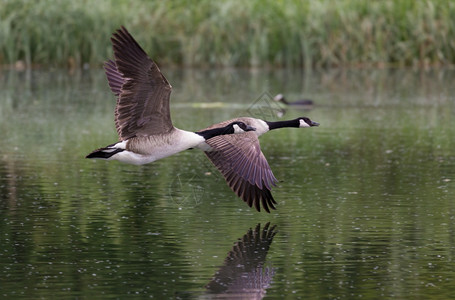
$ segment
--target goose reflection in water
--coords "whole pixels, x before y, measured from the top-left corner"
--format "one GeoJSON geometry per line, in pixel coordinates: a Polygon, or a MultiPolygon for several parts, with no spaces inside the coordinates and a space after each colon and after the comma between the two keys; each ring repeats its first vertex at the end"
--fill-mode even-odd
{"type": "Polygon", "coordinates": [[[220,297],[224,297],[236,299],[261,299],[266,295],[266,290],[270,285],[275,272],[273,268],[264,266],[267,254],[276,232],[276,225],[271,227],[269,222],[261,229],[260,222],[253,231],[251,227],[246,234],[235,244],[224,261],[224,265],[217,271],[212,280],[206,287],[210,294],[217,294],[216,298],[220,297]]]}

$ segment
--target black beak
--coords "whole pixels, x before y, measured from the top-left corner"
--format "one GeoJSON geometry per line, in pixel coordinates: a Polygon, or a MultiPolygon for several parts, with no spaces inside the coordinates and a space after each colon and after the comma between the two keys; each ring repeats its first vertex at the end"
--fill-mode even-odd
{"type": "Polygon", "coordinates": [[[320,124],[316,122],[312,121],[311,122],[310,126],[319,126],[320,124]]]}
{"type": "Polygon", "coordinates": [[[249,125],[246,125],[246,127],[245,131],[256,131],[256,128],[253,127],[249,125]]]}

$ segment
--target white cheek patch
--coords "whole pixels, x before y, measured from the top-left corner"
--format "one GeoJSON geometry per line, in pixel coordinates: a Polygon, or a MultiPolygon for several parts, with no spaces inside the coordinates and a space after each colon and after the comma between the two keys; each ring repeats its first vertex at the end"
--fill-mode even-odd
{"type": "Polygon", "coordinates": [[[310,127],[310,125],[306,123],[303,119],[300,119],[299,122],[300,122],[299,127],[301,128],[310,127]]]}
{"type": "Polygon", "coordinates": [[[236,134],[245,132],[244,131],[244,130],[240,128],[237,124],[234,124],[233,126],[235,135],[236,134]]]}

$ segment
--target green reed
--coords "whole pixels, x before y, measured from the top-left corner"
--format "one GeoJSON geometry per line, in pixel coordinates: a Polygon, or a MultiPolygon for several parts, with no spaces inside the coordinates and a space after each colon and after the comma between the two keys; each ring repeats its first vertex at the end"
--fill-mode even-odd
{"type": "Polygon", "coordinates": [[[204,67],[273,67],[406,66],[452,65],[455,61],[455,3],[447,0],[371,0],[318,0],[312,1],[276,0],[178,1],[136,1],[116,0],[112,1],[2,0],[0,8],[0,64],[14,64],[21,60],[27,66],[41,65],[79,67],[85,64],[98,65],[111,56],[109,37],[113,31],[121,25],[125,25],[149,53],[162,64],[204,67]]]}

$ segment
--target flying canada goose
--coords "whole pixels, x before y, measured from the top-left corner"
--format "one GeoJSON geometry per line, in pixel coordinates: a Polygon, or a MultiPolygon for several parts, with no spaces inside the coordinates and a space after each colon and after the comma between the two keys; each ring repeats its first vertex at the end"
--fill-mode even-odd
{"type": "Polygon", "coordinates": [[[113,45],[115,61],[108,61],[105,65],[106,74],[111,89],[117,97],[117,103],[115,111],[115,122],[120,141],[111,145],[98,149],[87,155],[86,158],[97,158],[109,160],[115,160],[138,165],[149,163],[191,148],[207,148],[204,142],[217,135],[234,134],[256,130],[240,121],[227,122],[224,126],[195,132],[191,132],[175,128],[171,123],[169,103],[171,86],[167,80],[162,74],[157,66],[146,54],[123,26],[111,39],[113,45]]]}
{"type": "Polygon", "coordinates": [[[303,99],[292,102],[288,102],[285,98],[283,94],[277,94],[274,98],[275,101],[280,102],[287,105],[296,106],[309,106],[313,105],[313,101],[309,99],[303,99]]]}
{"type": "MultiPolygon", "coordinates": [[[[118,98],[116,112],[116,124],[121,142],[95,151],[87,157],[107,156],[116,151],[110,158],[116,159],[120,153],[127,153],[122,161],[131,163],[144,164],[170,155],[169,152],[174,151],[172,154],[182,151],[184,147],[179,146],[178,151],[172,149],[157,135],[150,135],[144,138],[144,129],[150,130],[153,126],[162,127],[163,115],[167,117],[171,130],[175,130],[172,126],[169,115],[169,103],[170,85],[155,64],[146,54],[124,27],[114,34],[112,39],[114,50],[115,61],[108,61],[105,66],[106,73],[110,88],[118,98]],[[141,158],[137,151],[148,154],[153,151],[154,155],[153,160],[141,158]],[[156,147],[165,153],[158,152],[151,147],[156,147]],[[128,143],[133,137],[135,142],[128,143]],[[144,126],[142,120],[148,121],[144,126]],[[135,105],[141,105],[138,109],[135,105]],[[127,148],[128,152],[123,149],[127,148]]],[[[261,205],[269,213],[276,203],[270,191],[276,180],[260,148],[258,137],[269,130],[287,127],[305,128],[320,125],[305,117],[298,118],[294,120],[271,122],[248,117],[242,117],[213,125],[198,132],[206,133],[205,143],[198,139],[199,143],[196,147],[204,150],[206,155],[222,174],[232,190],[250,206],[254,206],[259,212],[261,205]],[[240,134],[218,134],[227,131],[226,127],[238,125],[236,132],[247,131],[240,134]]]]}
{"type": "Polygon", "coordinates": [[[249,132],[239,135],[226,135],[213,137],[205,142],[210,146],[205,152],[206,155],[221,173],[232,190],[251,207],[254,205],[259,212],[261,204],[266,211],[270,213],[270,208],[275,209],[275,201],[271,193],[271,189],[277,181],[265,157],[260,148],[258,137],[263,134],[271,130],[288,127],[303,128],[319,126],[319,123],[313,121],[306,117],[302,117],[292,120],[280,121],[272,122],[250,117],[242,117],[231,120],[222,122],[205,129],[208,130],[221,127],[231,122],[242,122],[256,129],[254,132],[249,132]]]}

